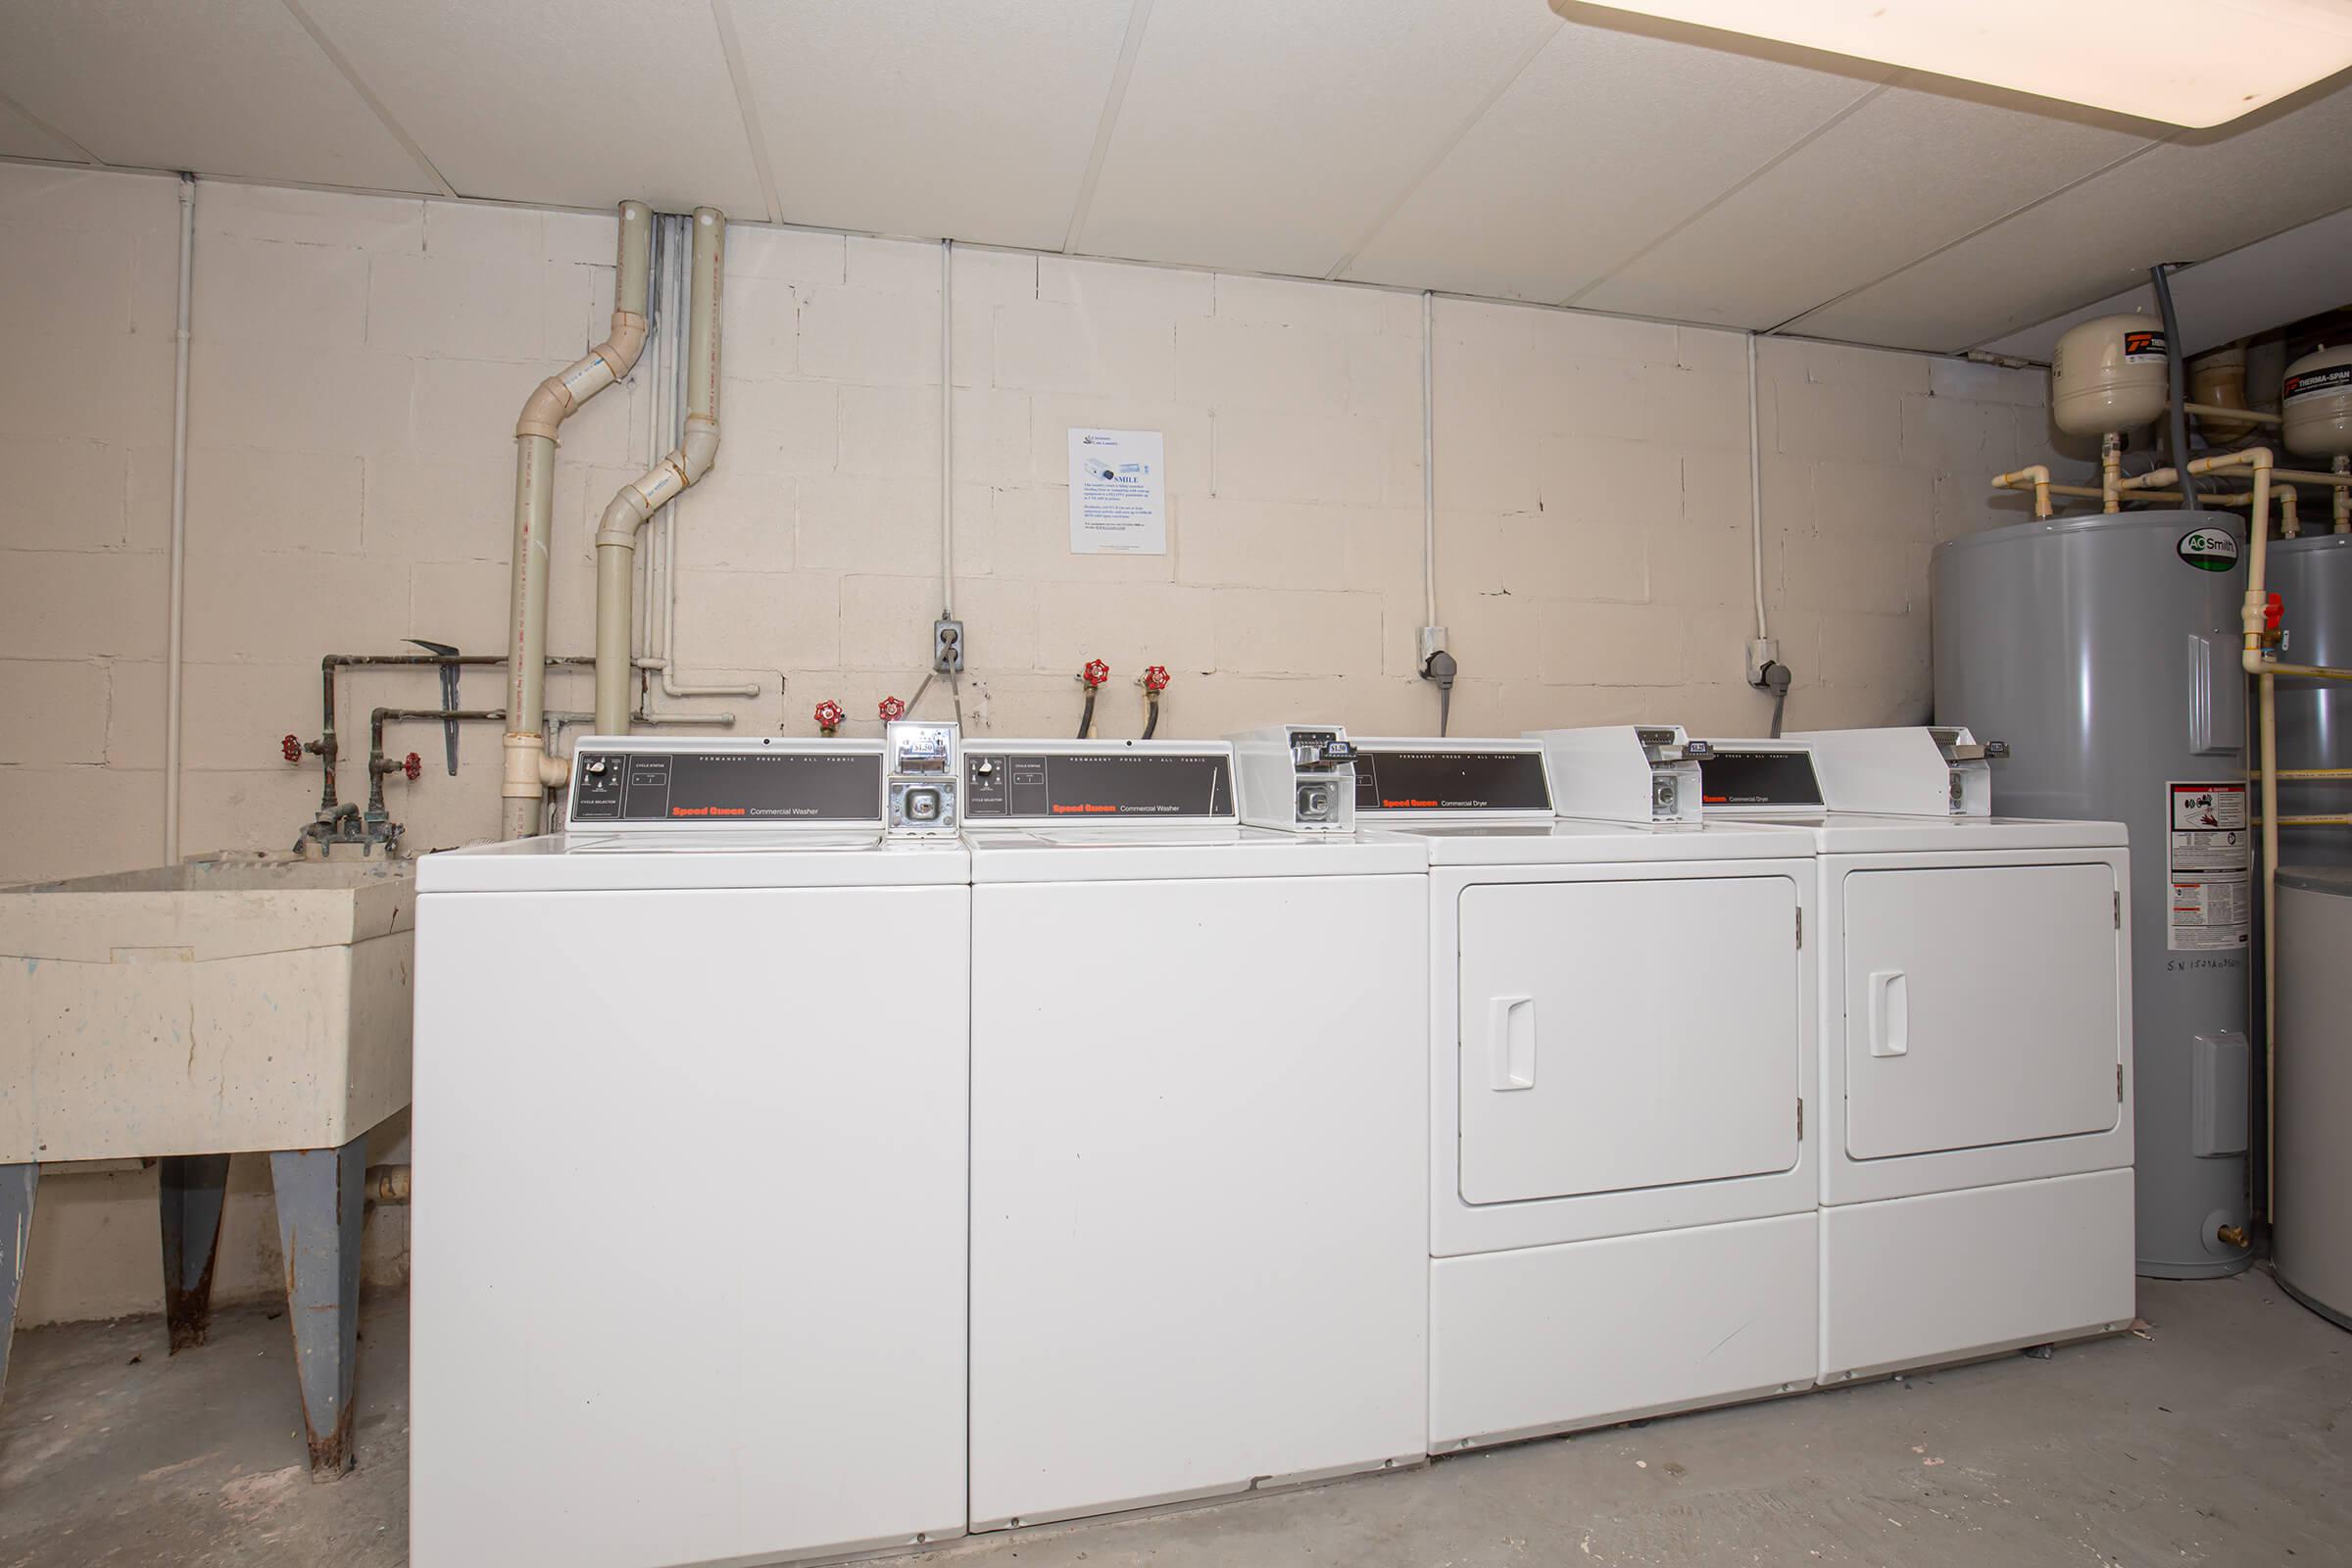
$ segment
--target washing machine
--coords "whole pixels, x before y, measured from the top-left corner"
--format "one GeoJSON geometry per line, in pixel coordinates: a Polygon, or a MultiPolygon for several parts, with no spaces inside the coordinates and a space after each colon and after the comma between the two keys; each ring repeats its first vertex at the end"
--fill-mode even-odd
{"type": "Polygon", "coordinates": [[[964,1532],[969,857],[955,833],[954,728],[906,724],[889,741],[590,738],[577,743],[562,834],[430,855],[417,867],[412,1322],[411,1551],[417,1568],[666,1568],[910,1547],[964,1532]]]}
{"type": "Polygon", "coordinates": [[[1821,995],[1821,1382],[1835,1383],[2119,1329],[2134,1316],[2128,847],[2121,823],[2000,818],[1991,814],[1997,743],[1979,743],[1964,727],[1942,726],[1795,734],[1778,742],[1716,740],[1700,762],[1707,808],[1717,819],[1794,828],[1812,839],[1821,882],[1819,940],[1811,945],[1821,995]]]}
{"type": "Polygon", "coordinates": [[[1248,1491],[1420,1460],[1425,1391],[1426,856],[1417,841],[1369,841],[1338,826],[1339,797],[1353,801],[1344,730],[1324,725],[1295,746],[1253,745],[1250,787],[1329,816],[1289,831],[1242,826],[1235,748],[1224,741],[972,741],[962,762],[972,889],[970,1520],[975,1531],[1248,1491]]]}
{"type": "Polygon", "coordinates": [[[1356,743],[1356,824],[1425,844],[1429,858],[1427,1205],[1431,1375],[1426,1439],[1432,1453],[1812,1388],[1816,1362],[1817,1188],[1807,1086],[1813,1079],[1815,972],[1805,953],[1815,882],[1808,845],[1770,830],[1701,824],[1695,763],[1675,726],[1622,726],[1511,740],[1367,739],[1356,743]]]}

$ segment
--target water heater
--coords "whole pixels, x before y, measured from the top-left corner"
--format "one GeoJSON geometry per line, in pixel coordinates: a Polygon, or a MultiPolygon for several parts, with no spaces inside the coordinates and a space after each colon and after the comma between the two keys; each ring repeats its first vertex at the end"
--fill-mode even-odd
{"type": "Polygon", "coordinates": [[[2012,754],[1995,771],[1994,808],[2001,815],[2123,820],[2131,832],[2137,1267],[2143,1275],[2183,1279],[2237,1273],[2250,1259],[2236,1240],[2247,1220],[2254,827],[2245,770],[2245,685],[2239,662],[2239,606],[2246,576],[2232,520],[2208,511],[2083,515],[2023,523],[1947,542],[1934,556],[1933,611],[1936,718],[2008,740],[2012,754]]]}

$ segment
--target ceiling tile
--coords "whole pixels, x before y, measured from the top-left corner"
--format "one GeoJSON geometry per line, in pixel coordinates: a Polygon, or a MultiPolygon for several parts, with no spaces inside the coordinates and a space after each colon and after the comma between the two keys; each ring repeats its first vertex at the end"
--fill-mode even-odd
{"type": "Polygon", "coordinates": [[[1344,275],[1369,281],[1557,303],[1591,285],[1875,88],[1890,72],[1857,63],[1850,74],[1797,65],[1788,51],[1737,51],[1694,44],[1669,30],[1567,23],[1515,83],[1396,212],[1344,275]]]}
{"type": "Polygon", "coordinates": [[[2146,131],[2115,119],[2053,104],[2037,111],[2017,97],[1964,87],[1926,89],[1898,83],[1865,102],[1792,153],[1572,302],[1588,308],[1758,329],[1770,327],[1865,284],[2150,144],[2146,131]]]}
{"type": "Polygon", "coordinates": [[[986,6],[943,5],[933,0],[733,0],[734,19],[785,221],[1056,250],[1063,244],[1119,55],[1130,9],[1129,0],[998,0],[986,6]]]}
{"type": "Polygon", "coordinates": [[[106,163],[256,179],[410,191],[432,189],[429,179],[279,0],[210,0],[204,5],[155,5],[132,0],[92,0],[76,5],[15,5],[7,10],[7,47],[0,50],[0,91],[106,163]]]}
{"type": "Polygon", "coordinates": [[[2185,133],[1792,323],[1792,330],[1812,335],[1951,353],[1975,346],[2137,283],[2156,261],[2200,261],[2352,204],[2352,84],[2305,93],[2229,127],[2185,133]]]}
{"type": "Polygon", "coordinates": [[[1545,5],[1522,0],[1163,0],[1152,12],[1076,247],[1090,254],[1319,276],[1335,268],[1558,22],[1545,5]]]}
{"type": "Polygon", "coordinates": [[[0,158],[10,158],[81,163],[86,161],[83,153],[46,130],[6,103],[0,101],[0,158]]]}
{"type": "Polygon", "coordinates": [[[768,214],[709,0],[303,0],[310,15],[388,111],[462,196],[560,206],[606,207],[634,196],[668,212],[709,204],[752,220],[768,214]]]}
{"type": "MultiPolygon", "coordinates": [[[[2184,353],[2192,354],[2330,310],[2352,299],[2352,209],[2345,209],[2180,271],[2171,281],[2184,353]]],[[[2143,282],[2040,323],[1982,345],[1989,353],[2049,363],[2060,335],[2077,323],[2109,314],[2157,314],[2152,288],[2143,282]]]]}

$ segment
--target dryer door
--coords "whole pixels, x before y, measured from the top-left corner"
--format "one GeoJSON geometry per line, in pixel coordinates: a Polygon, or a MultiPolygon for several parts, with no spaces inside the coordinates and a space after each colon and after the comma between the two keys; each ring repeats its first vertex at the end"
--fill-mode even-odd
{"type": "Polygon", "coordinates": [[[1465,1202],[1482,1204],[1672,1186],[1787,1171],[1798,1162],[1799,988],[1795,884],[1783,874],[1490,884],[1465,889],[1460,903],[1459,1185],[1465,1202]]]}
{"type": "Polygon", "coordinates": [[[1847,1151],[1854,1159],[1884,1158],[2104,1132],[2119,1121],[2121,931],[2117,930],[2114,874],[2106,863],[1853,870],[1843,875],[1843,989],[1847,1151]]]}

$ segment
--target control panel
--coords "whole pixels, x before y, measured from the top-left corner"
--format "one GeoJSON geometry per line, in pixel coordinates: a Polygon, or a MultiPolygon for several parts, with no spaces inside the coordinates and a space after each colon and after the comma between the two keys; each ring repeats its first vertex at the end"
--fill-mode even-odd
{"type": "Polygon", "coordinates": [[[1700,760],[1703,806],[1708,815],[1818,814],[1825,803],[1811,748],[1788,741],[1734,740],[1713,740],[1700,760]]]}
{"type": "Polygon", "coordinates": [[[1397,818],[1422,818],[1461,813],[1484,818],[1513,814],[1547,820],[1555,810],[1542,744],[1526,740],[1380,739],[1355,741],[1355,808],[1359,820],[1376,812],[1397,818]]]}
{"type": "Polygon", "coordinates": [[[723,826],[880,826],[883,813],[882,747],[871,741],[720,738],[587,737],[574,748],[565,828],[585,831],[723,826]]]}
{"type": "Polygon", "coordinates": [[[1658,825],[1696,824],[1703,820],[1701,761],[1712,750],[1707,742],[1690,740],[1680,725],[1615,725],[1530,732],[1530,738],[1542,743],[1551,773],[1557,810],[1561,815],[1658,825]]]}
{"type": "Polygon", "coordinates": [[[1082,821],[1183,821],[1231,823],[1237,819],[1231,749],[1222,743],[1121,741],[987,741],[963,753],[964,815],[971,826],[1082,821]]]}
{"type": "Polygon", "coordinates": [[[1356,751],[1341,725],[1290,724],[1263,727],[1232,736],[1240,792],[1242,821],[1249,825],[1308,833],[1340,833],[1353,830],[1356,805],[1356,751]]]}
{"type": "Polygon", "coordinates": [[[883,749],[886,777],[886,834],[894,838],[951,837],[960,830],[960,727],[955,722],[900,718],[886,722],[883,749]]]}
{"type": "Polygon", "coordinates": [[[1964,725],[1937,725],[1808,732],[1788,737],[1808,745],[1816,757],[1827,806],[1832,810],[1930,816],[1981,817],[1991,815],[1992,764],[2010,753],[2005,742],[1979,742],[1964,725]]]}

